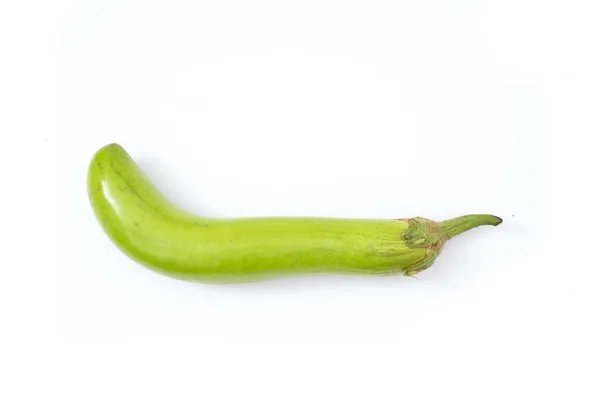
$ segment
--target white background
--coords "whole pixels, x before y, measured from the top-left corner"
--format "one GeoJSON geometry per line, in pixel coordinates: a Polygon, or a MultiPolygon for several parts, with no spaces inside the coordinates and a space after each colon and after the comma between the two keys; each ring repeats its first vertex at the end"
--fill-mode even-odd
{"type": "Polygon", "coordinates": [[[8,199],[10,235],[2,294],[6,325],[2,361],[5,398],[117,399],[146,398],[266,399],[403,398],[598,398],[599,278],[591,214],[597,177],[589,176],[597,149],[598,80],[597,11],[584,2],[571,2],[563,8],[533,1],[223,1],[73,1],[51,7],[4,10],[0,24],[9,61],[3,72],[3,117],[10,139],[25,143],[31,163],[11,147],[5,147],[7,186],[19,194],[8,199]],[[174,202],[199,214],[222,217],[281,215],[381,218],[423,216],[438,220],[469,213],[493,213],[505,218],[502,226],[477,228],[451,241],[433,267],[414,278],[305,277],[241,285],[217,286],[176,281],[156,274],[130,261],[109,241],[96,222],[86,196],[86,169],[94,151],[111,141],[123,145],[156,185],[174,202]]]}

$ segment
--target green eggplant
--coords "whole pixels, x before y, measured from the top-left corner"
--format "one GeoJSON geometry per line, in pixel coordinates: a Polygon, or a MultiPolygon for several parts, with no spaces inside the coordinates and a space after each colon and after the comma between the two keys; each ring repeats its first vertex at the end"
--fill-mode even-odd
{"type": "Polygon", "coordinates": [[[234,283],[255,281],[294,275],[319,273],[381,275],[402,274],[411,276],[430,267],[449,239],[472,228],[483,225],[498,225],[503,221],[496,216],[485,214],[473,214],[438,222],[420,217],[404,219],[357,219],[286,217],[220,219],[197,216],[174,205],[154,186],[125,150],[119,144],[110,144],[97,151],[90,164],[88,174],[88,195],[95,215],[106,234],[129,257],[155,271],[174,278],[211,283],[234,283]]]}

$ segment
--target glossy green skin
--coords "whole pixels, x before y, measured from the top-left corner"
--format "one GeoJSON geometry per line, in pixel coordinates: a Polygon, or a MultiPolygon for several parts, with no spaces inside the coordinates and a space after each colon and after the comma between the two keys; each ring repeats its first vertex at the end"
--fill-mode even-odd
{"type": "Polygon", "coordinates": [[[175,206],[154,187],[123,148],[115,143],[101,148],[93,157],[88,174],[88,195],[97,218],[106,233],[117,246],[130,257],[156,271],[175,278],[215,283],[232,283],[253,281],[306,273],[374,274],[385,275],[400,273],[424,260],[428,251],[421,247],[408,247],[402,236],[410,224],[404,220],[374,220],[315,218],[271,218],[215,219],[198,217],[175,206]]]}

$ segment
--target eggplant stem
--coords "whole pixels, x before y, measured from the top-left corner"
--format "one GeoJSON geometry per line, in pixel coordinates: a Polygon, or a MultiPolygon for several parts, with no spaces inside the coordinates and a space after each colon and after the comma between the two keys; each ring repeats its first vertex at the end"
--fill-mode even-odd
{"type": "Polygon", "coordinates": [[[489,225],[496,226],[502,223],[502,219],[496,216],[487,214],[471,214],[443,221],[439,223],[442,229],[442,231],[446,236],[449,239],[476,227],[484,225],[489,225]]]}

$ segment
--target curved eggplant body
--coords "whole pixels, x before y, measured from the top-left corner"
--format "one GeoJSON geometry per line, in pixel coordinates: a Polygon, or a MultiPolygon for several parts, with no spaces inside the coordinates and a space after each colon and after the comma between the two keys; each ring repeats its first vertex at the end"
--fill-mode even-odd
{"type": "Polygon", "coordinates": [[[374,220],[319,218],[283,218],[279,217],[231,219],[215,219],[199,217],[180,209],[155,188],[123,148],[115,143],[100,149],[93,157],[88,174],[88,195],[97,219],[108,236],[129,257],[158,272],[180,279],[218,283],[231,283],[253,281],[303,273],[345,273],[386,275],[403,272],[429,258],[432,249],[405,241],[404,236],[412,220],[374,220]]]}

